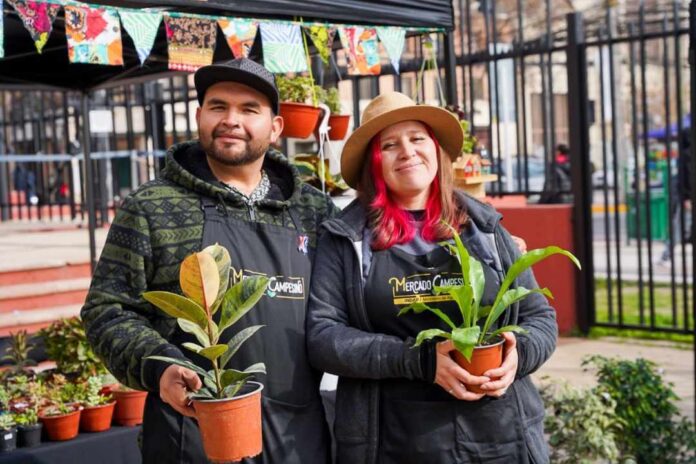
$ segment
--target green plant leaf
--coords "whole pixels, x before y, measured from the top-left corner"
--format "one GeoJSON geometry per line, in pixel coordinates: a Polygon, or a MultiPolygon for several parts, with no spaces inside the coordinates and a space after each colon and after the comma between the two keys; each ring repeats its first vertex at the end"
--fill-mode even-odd
{"type": "Polygon", "coordinates": [[[263,362],[259,362],[252,365],[248,367],[244,370],[244,373],[253,374],[266,374],[266,368],[264,363],[263,362]]]}
{"type": "Polygon", "coordinates": [[[204,349],[205,348],[197,344],[189,342],[184,342],[186,343],[182,343],[182,346],[187,349],[195,353],[199,353],[200,351],[204,349]]]}
{"type": "Polygon", "coordinates": [[[521,300],[533,293],[537,293],[542,294],[552,299],[552,294],[548,288],[539,289],[539,288],[530,290],[523,287],[519,287],[517,288],[508,290],[501,296],[496,298],[497,303],[494,303],[493,309],[488,316],[484,324],[482,334],[485,335],[491,327],[508,307],[516,302],[521,300]]]}
{"type": "Polygon", "coordinates": [[[193,392],[189,392],[187,395],[188,398],[194,400],[200,400],[213,399],[214,397],[213,393],[208,388],[204,387],[203,387],[198,390],[199,391],[193,392]]]}
{"type": "Polygon", "coordinates": [[[265,326],[261,325],[257,325],[255,326],[247,327],[236,334],[227,342],[228,350],[224,353],[220,359],[220,367],[225,367],[229,361],[234,355],[245,341],[250,337],[258,330],[265,326]]]}
{"type": "Polygon", "coordinates": [[[240,389],[244,386],[245,382],[246,381],[238,381],[240,382],[236,382],[229,385],[223,389],[222,397],[225,398],[231,398],[235,396],[240,389]]]}
{"type": "Polygon", "coordinates": [[[512,332],[516,333],[525,334],[529,332],[527,330],[517,325],[508,325],[498,329],[490,334],[491,335],[486,336],[486,339],[491,339],[505,332],[512,332]]]}
{"type": "Polygon", "coordinates": [[[230,272],[231,260],[228,250],[224,247],[216,243],[201,250],[211,255],[214,259],[217,266],[219,277],[219,289],[213,306],[211,309],[211,314],[215,314],[220,306],[223,297],[229,286],[230,279],[229,276],[230,272]]]}
{"type": "Polygon", "coordinates": [[[460,311],[462,318],[462,323],[460,327],[466,327],[471,326],[471,321],[474,319],[470,313],[472,310],[471,300],[473,291],[470,285],[465,284],[460,286],[434,286],[434,293],[437,294],[446,293],[450,295],[456,303],[460,311]]]}
{"type": "Polygon", "coordinates": [[[190,361],[162,356],[149,356],[145,358],[148,359],[158,360],[181,366],[191,370],[195,372],[204,378],[207,377],[212,378],[207,372],[190,361]]]}
{"type": "Polygon", "coordinates": [[[207,333],[197,325],[185,319],[179,318],[177,322],[182,331],[194,335],[198,341],[203,347],[207,347],[211,344],[208,337],[207,333]]]}
{"type": "Polygon", "coordinates": [[[202,379],[205,385],[210,391],[214,393],[217,392],[217,386],[214,380],[206,377],[202,379]]]}
{"type": "Polygon", "coordinates": [[[204,309],[199,305],[190,299],[174,293],[161,291],[151,291],[142,293],[143,298],[172,317],[185,319],[196,324],[204,330],[207,328],[208,320],[204,309]]]}
{"type": "Polygon", "coordinates": [[[247,379],[253,375],[252,373],[248,373],[234,369],[226,369],[221,375],[221,385],[224,389],[228,386],[234,383],[243,381],[247,379]]]}
{"type": "Polygon", "coordinates": [[[459,329],[452,330],[452,340],[456,349],[470,362],[472,354],[480,335],[481,327],[474,325],[476,326],[459,329]]]}
{"type": "Polygon", "coordinates": [[[227,344],[217,344],[219,345],[214,345],[200,350],[198,354],[205,357],[211,361],[214,361],[224,354],[227,349],[227,344]]]}
{"type": "Polygon", "coordinates": [[[419,314],[425,311],[430,311],[436,315],[451,328],[453,329],[456,327],[448,316],[441,311],[440,309],[431,307],[421,302],[415,302],[405,307],[400,310],[397,316],[401,316],[408,313],[409,311],[413,311],[414,313],[419,314]]]}
{"type": "MultiPolygon", "coordinates": [[[[472,315],[477,315],[471,319],[478,319],[478,310],[483,294],[485,286],[485,277],[482,265],[479,261],[472,257],[470,257],[469,268],[469,280],[472,290],[472,315]]],[[[476,324],[476,320],[472,321],[476,324]]]]}
{"type": "Polygon", "coordinates": [[[486,305],[488,306],[479,307],[478,313],[477,316],[477,320],[479,320],[488,316],[492,309],[492,305],[486,305]]]}
{"type": "Polygon", "coordinates": [[[180,285],[184,294],[205,310],[208,318],[212,316],[211,309],[214,304],[220,288],[220,276],[218,271],[218,267],[212,255],[206,252],[200,252],[189,255],[181,264],[180,269],[180,285]]]}
{"type": "Polygon", "coordinates": [[[451,337],[450,333],[439,329],[428,329],[422,331],[418,333],[414,346],[420,346],[424,341],[429,340],[435,337],[440,337],[450,339],[451,337]]]}
{"type": "Polygon", "coordinates": [[[223,299],[222,306],[222,312],[219,327],[220,334],[227,328],[235,323],[255,305],[265,293],[270,278],[263,276],[254,276],[245,278],[240,282],[236,284],[227,291],[223,299]]]}

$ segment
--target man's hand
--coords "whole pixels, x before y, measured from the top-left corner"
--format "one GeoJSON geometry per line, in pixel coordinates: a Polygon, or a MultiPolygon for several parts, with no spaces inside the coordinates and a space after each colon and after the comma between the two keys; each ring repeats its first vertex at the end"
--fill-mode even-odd
{"type": "Polygon", "coordinates": [[[504,345],[504,359],[501,367],[487,371],[483,375],[495,380],[483,384],[480,388],[486,392],[486,395],[493,397],[500,397],[504,395],[509,387],[514,381],[518,366],[518,355],[516,347],[516,338],[513,332],[505,332],[501,334],[505,340],[504,345]]]}
{"type": "Polygon", "coordinates": [[[451,395],[460,400],[475,401],[486,395],[474,393],[466,388],[465,384],[478,385],[490,383],[490,378],[475,376],[471,374],[461,367],[451,358],[450,353],[456,349],[451,340],[437,343],[436,350],[436,375],[435,382],[451,395]]]}
{"type": "Polygon", "coordinates": [[[171,365],[162,374],[159,385],[161,399],[177,411],[185,416],[194,417],[195,412],[186,395],[188,391],[196,391],[202,387],[202,382],[196,373],[189,369],[175,365],[171,365]]]}

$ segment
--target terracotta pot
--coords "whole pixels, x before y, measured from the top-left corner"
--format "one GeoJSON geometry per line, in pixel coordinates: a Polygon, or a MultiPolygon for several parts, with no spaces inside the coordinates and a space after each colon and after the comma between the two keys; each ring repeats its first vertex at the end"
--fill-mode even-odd
{"type": "Polygon", "coordinates": [[[345,138],[348,131],[350,119],[350,115],[332,114],[329,119],[329,123],[330,129],[328,134],[329,140],[342,140],[345,138]]]}
{"type": "Polygon", "coordinates": [[[313,106],[300,103],[280,102],[280,115],[284,120],[284,126],[281,137],[307,138],[311,136],[318,122],[321,110],[313,106]]]}
{"type": "Polygon", "coordinates": [[[112,394],[116,402],[113,417],[114,422],[123,426],[135,426],[143,422],[143,416],[147,392],[134,390],[113,390],[112,394]]]}
{"type": "Polygon", "coordinates": [[[206,455],[212,462],[218,463],[234,461],[238,461],[244,458],[258,456],[262,450],[261,407],[261,392],[264,386],[257,382],[247,382],[237,397],[227,399],[202,401],[194,400],[193,405],[201,434],[206,455]]]}
{"type": "Polygon", "coordinates": [[[114,410],[115,402],[113,401],[107,404],[93,407],[85,407],[82,411],[80,419],[80,430],[84,432],[100,432],[108,430],[110,428],[114,410]]]}
{"type": "Polygon", "coordinates": [[[41,443],[41,434],[43,426],[41,422],[35,424],[29,425],[23,425],[18,427],[18,447],[31,447],[36,446],[41,443]]]}
{"type": "MultiPolygon", "coordinates": [[[[460,353],[456,350],[452,352],[452,356],[459,365],[473,375],[480,376],[487,371],[501,366],[503,359],[503,347],[504,339],[501,338],[498,342],[490,345],[475,347],[470,362],[460,353]]],[[[468,390],[477,393],[485,393],[477,386],[465,384],[468,390]]]]}
{"type": "Polygon", "coordinates": [[[52,441],[63,441],[72,439],[76,437],[78,433],[80,422],[80,415],[81,411],[79,409],[67,414],[52,416],[46,416],[41,413],[39,417],[43,424],[48,438],[52,441]]]}

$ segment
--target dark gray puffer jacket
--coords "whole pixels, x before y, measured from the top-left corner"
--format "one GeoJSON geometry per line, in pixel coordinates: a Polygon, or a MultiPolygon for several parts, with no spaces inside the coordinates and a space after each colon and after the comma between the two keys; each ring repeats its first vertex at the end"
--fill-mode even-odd
{"type": "MultiPolygon", "coordinates": [[[[365,307],[362,274],[362,242],[366,219],[365,211],[357,199],[337,217],[324,223],[317,249],[310,294],[307,321],[307,338],[310,361],[315,368],[339,376],[335,409],[334,429],[338,463],[377,464],[380,431],[379,415],[380,379],[403,378],[418,381],[432,381],[432,374],[426,366],[434,364],[434,350],[412,348],[413,341],[373,332],[365,307]]],[[[540,397],[529,376],[547,360],[555,349],[557,334],[555,311],[541,294],[532,294],[516,306],[510,308],[502,324],[520,324],[529,334],[517,336],[519,361],[516,380],[501,399],[485,397],[472,405],[472,414],[457,418],[456,443],[442,445],[457,447],[458,462],[516,462],[545,463],[549,460],[543,432],[544,407],[540,397]]],[[[502,216],[489,206],[457,192],[457,198],[481,232],[492,235],[504,269],[507,270],[520,252],[509,234],[500,224],[502,216]]],[[[530,289],[538,286],[531,271],[527,271],[518,277],[516,284],[530,289]]]]}

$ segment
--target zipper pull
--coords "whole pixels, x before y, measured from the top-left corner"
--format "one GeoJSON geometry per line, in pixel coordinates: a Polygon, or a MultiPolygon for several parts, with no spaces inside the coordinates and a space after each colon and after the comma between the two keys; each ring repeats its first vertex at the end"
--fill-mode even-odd
{"type": "Polygon", "coordinates": [[[253,206],[250,204],[248,205],[249,217],[251,221],[255,221],[256,219],[256,218],[253,206]]]}

